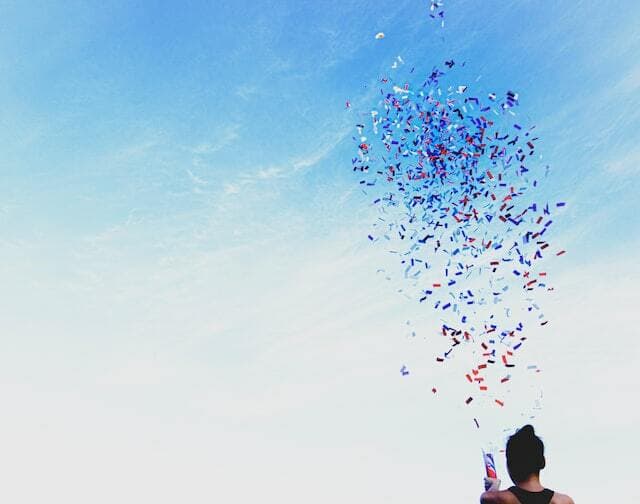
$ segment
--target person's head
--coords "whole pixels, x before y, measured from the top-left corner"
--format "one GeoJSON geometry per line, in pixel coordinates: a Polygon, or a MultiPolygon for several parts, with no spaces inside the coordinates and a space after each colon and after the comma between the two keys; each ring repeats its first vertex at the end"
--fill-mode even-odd
{"type": "Polygon", "coordinates": [[[526,480],[533,474],[539,475],[540,470],[545,468],[544,445],[541,439],[536,436],[533,426],[529,425],[525,425],[509,438],[507,443],[506,450],[507,467],[510,476],[514,483],[519,483],[526,480]]]}

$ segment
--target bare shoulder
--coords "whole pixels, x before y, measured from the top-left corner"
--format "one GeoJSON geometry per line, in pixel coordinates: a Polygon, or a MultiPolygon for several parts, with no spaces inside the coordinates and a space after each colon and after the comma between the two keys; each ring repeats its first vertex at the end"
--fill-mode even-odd
{"type": "Polygon", "coordinates": [[[519,502],[511,492],[507,490],[500,491],[490,491],[484,492],[481,496],[480,500],[481,504],[519,504],[519,502]]]}
{"type": "Polygon", "coordinates": [[[555,492],[550,504],[574,504],[574,502],[572,498],[567,495],[557,492],[555,492]]]}

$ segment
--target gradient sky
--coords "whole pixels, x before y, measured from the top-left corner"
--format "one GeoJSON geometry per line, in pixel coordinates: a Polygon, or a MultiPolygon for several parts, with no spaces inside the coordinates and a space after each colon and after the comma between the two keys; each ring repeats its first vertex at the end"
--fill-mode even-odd
{"type": "MultiPolygon", "coordinates": [[[[1,501],[14,503],[253,502],[305,503],[474,502],[482,489],[481,435],[470,428],[468,411],[445,393],[433,398],[432,350],[424,338],[408,338],[406,321],[421,318],[428,334],[430,316],[376,272],[390,258],[366,239],[375,214],[351,170],[353,124],[376,103],[376,79],[389,73],[398,55],[421,76],[449,57],[466,64],[454,76],[479,94],[510,89],[520,92],[519,115],[539,129],[538,151],[552,168],[543,185],[544,197],[567,201],[567,208],[556,221],[551,241],[569,252],[549,267],[557,291],[541,300],[552,323],[532,335],[527,357],[542,366],[543,407],[534,422],[549,447],[543,482],[583,503],[637,499],[639,332],[637,328],[640,162],[640,6],[639,2],[446,0],[445,29],[428,18],[428,1],[321,1],[151,2],[0,2],[0,271],[0,391],[1,501]],[[413,371],[408,378],[399,376],[402,363],[413,371]]],[[[486,417],[495,430],[520,419],[522,411],[507,407],[486,417]]]]}

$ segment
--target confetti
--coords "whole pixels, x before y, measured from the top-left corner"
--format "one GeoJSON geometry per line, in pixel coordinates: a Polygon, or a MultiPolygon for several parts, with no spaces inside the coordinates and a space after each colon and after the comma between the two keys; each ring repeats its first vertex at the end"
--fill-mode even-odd
{"type": "Polygon", "coordinates": [[[430,11],[429,18],[436,20],[440,20],[440,26],[444,29],[444,22],[445,12],[443,7],[445,3],[441,0],[430,0],[430,4],[429,11],[430,11]]]}
{"type": "MultiPolygon", "coordinates": [[[[463,376],[467,384],[483,392],[479,400],[491,400],[503,407],[504,399],[491,397],[492,385],[513,380],[503,371],[518,366],[519,355],[526,347],[523,332],[532,317],[542,327],[549,323],[531,295],[551,291],[549,269],[542,269],[548,256],[565,255],[565,249],[550,255],[547,231],[554,226],[553,209],[566,207],[566,203],[541,201],[538,192],[538,180],[548,168],[537,165],[535,128],[515,119],[520,98],[517,92],[479,94],[467,83],[450,83],[457,64],[452,60],[446,60],[443,68],[434,67],[421,82],[397,80],[391,75],[379,79],[379,102],[363,115],[370,120],[357,124],[356,152],[352,160],[352,170],[380,215],[367,239],[374,245],[385,244],[399,261],[407,286],[398,291],[411,299],[412,291],[421,309],[436,310],[443,323],[434,329],[441,337],[443,347],[435,356],[436,361],[446,366],[467,349],[469,366],[463,376]]],[[[444,20],[443,2],[431,1],[431,17],[444,20]]],[[[392,69],[398,69],[405,61],[399,56],[393,60],[392,69]]],[[[403,365],[402,376],[410,372],[403,365]]],[[[464,403],[474,401],[470,395],[464,403]]]]}

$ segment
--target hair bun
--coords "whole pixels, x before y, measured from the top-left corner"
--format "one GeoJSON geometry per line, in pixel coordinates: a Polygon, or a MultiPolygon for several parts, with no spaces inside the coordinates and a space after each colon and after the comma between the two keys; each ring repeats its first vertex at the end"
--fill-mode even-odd
{"type": "Polygon", "coordinates": [[[529,424],[528,424],[519,429],[517,433],[519,437],[533,438],[537,436],[535,436],[535,431],[533,426],[529,424]]]}

